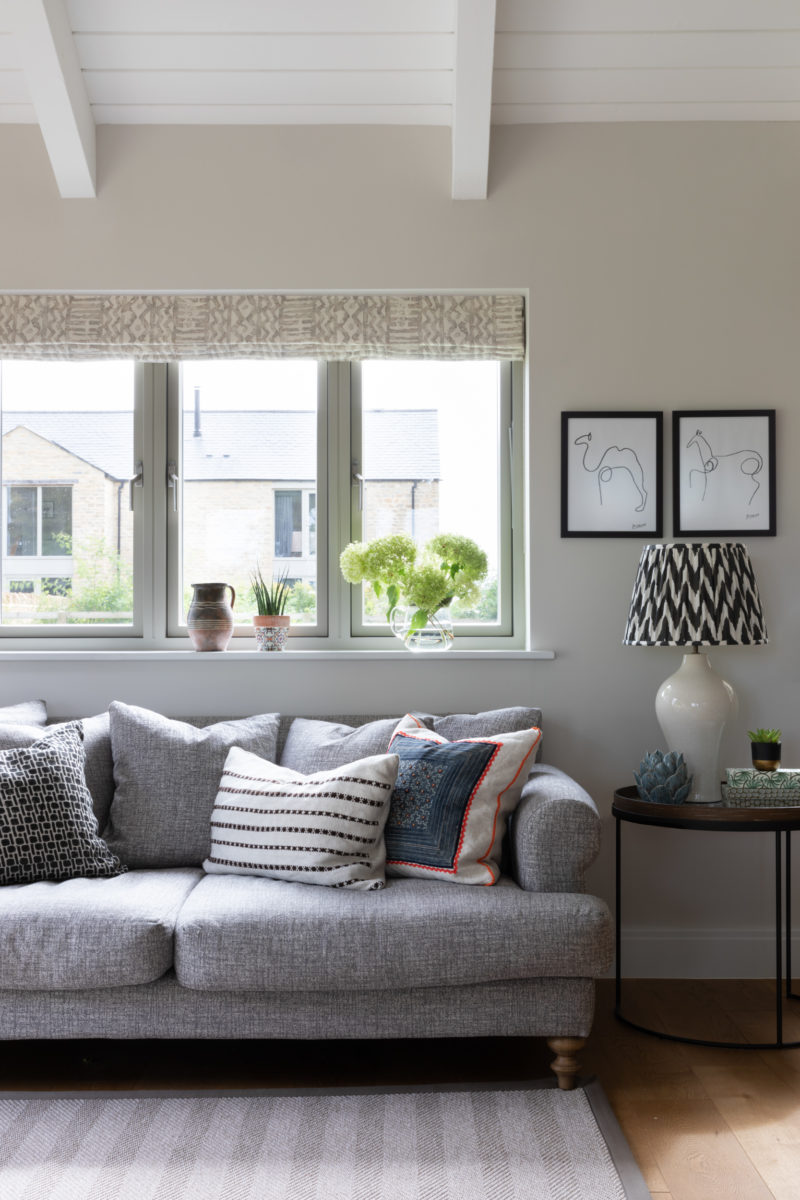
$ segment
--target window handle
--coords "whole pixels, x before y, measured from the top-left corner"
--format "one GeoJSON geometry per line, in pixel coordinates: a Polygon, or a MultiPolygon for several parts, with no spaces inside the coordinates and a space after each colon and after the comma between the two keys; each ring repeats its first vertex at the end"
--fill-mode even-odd
{"type": "Polygon", "coordinates": [[[134,488],[143,488],[143,463],[140,461],[136,463],[136,472],[133,477],[129,480],[130,490],[130,510],[133,511],[134,507],[134,488]]]}
{"type": "Polygon", "coordinates": [[[173,511],[178,512],[178,490],[179,478],[177,471],[175,460],[169,460],[167,464],[167,487],[172,489],[173,511]]]}
{"type": "Polygon", "coordinates": [[[351,474],[352,483],[358,486],[358,512],[363,511],[364,476],[355,469],[357,464],[353,463],[351,466],[352,473],[351,474]]]}
{"type": "MultiPolygon", "coordinates": [[[[513,423],[508,426],[507,432],[508,436],[508,457],[509,477],[513,482],[514,474],[514,428],[513,423]]],[[[511,529],[515,531],[516,525],[515,492],[512,481],[511,494],[511,529]]]]}

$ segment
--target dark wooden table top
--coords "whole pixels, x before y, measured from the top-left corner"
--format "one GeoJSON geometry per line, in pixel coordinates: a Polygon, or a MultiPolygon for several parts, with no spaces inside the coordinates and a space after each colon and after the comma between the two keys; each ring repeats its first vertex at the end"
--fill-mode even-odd
{"type": "Polygon", "coordinates": [[[721,800],[719,804],[686,804],[670,805],[653,803],[639,799],[636,787],[632,785],[615,790],[612,813],[615,818],[641,824],[657,825],[675,828],[735,831],[789,831],[800,828],[800,806],[742,808],[724,806],[721,800]]]}

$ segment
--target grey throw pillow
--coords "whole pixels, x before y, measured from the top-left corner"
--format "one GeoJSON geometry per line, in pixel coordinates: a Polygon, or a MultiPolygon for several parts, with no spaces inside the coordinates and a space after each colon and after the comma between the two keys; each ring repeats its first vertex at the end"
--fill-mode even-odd
{"type": "Polygon", "coordinates": [[[44,726],[47,721],[47,712],[45,700],[31,700],[11,705],[0,707],[0,724],[16,724],[30,726],[44,726]]]}
{"type": "Polygon", "coordinates": [[[83,742],[80,722],[75,722],[25,748],[8,749],[0,753],[0,885],[21,884],[39,881],[59,881],[80,877],[106,877],[118,875],[126,869],[98,835],[91,797],[85,783],[83,742]]]}
{"type": "MultiPolygon", "coordinates": [[[[81,719],[85,761],[85,781],[91,795],[95,815],[100,829],[105,828],[113,795],[113,776],[108,712],[81,719]]],[[[67,727],[69,723],[60,723],[45,727],[29,724],[4,724],[3,719],[3,710],[0,708],[0,751],[28,748],[43,738],[51,737],[67,727]]]]}
{"type": "Polygon", "coordinates": [[[221,722],[200,729],[139,707],[112,702],[109,709],[115,792],[104,837],[114,852],[130,867],[200,866],[209,853],[210,843],[210,818],[228,752],[234,745],[274,762],[279,716],[274,713],[221,722]]]}
{"type": "Polygon", "coordinates": [[[337,769],[353,761],[388,753],[388,746],[397,725],[397,718],[378,719],[357,727],[341,723],[314,719],[296,718],[290,726],[280,761],[280,766],[305,774],[337,769]]]}
{"type": "Polygon", "coordinates": [[[517,732],[535,727],[541,729],[542,721],[542,709],[537,707],[514,706],[473,714],[452,714],[435,718],[432,725],[434,731],[449,741],[454,741],[477,737],[494,737],[507,732],[517,732]]]}
{"type": "MultiPolygon", "coordinates": [[[[295,718],[289,729],[280,761],[281,765],[305,773],[334,769],[360,758],[386,753],[400,717],[375,719],[358,726],[317,719],[295,718]]],[[[474,737],[492,737],[502,733],[541,727],[542,709],[516,706],[474,714],[458,714],[434,717],[429,714],[413,714],[426,726],[450,741],[474,737]]]]}

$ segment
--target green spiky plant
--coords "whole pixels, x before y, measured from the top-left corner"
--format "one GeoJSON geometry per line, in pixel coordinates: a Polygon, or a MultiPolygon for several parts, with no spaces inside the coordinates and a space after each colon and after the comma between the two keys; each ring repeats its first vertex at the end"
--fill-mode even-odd
{"type": "Polygon", "coordinates": [[[778,729],[770,729],[760,728],[753,731],[748,731],[748,736],[752,743],[778,743],[781,741],[782,731],[778,729]]]}
{"type": "Polygon", "coordinates": [[[288,569],[277,579],[267,583],[262,574],[260,567],[257,565],[254,571],[250,575],[250,581],[257,609],[258,615],[277,616],[284,614],[291,594],[291,588],[288,584],[288,569]]]}

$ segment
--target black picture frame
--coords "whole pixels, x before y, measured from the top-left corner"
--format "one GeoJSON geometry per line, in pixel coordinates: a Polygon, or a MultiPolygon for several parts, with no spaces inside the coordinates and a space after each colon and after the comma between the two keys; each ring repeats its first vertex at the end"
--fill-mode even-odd
{"type": "Polygon", "coordinates": [[[663,412],[650,410],[596,411],[564,411],[561,415],[561,537],[609,537],[647,538],[663,536],[663,412]]]}
{"type": "Polygon", "coordinates": [[[776,409],[715,409],[711,410],[677,410],[672,413],[673,531],[675,537],[688,538],[713,536],[736,537],[767,537],[776,535],[776,409]]]}

